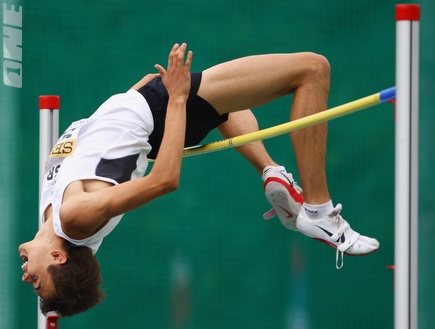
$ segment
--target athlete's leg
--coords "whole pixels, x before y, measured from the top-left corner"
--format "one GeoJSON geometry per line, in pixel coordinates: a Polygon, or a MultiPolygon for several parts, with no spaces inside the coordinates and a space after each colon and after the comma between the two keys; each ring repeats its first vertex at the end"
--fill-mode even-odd
{"type": "MultiPolygon", "coordinates": [[[[329,77],[330,71],[329,64],[324,57],[310,53],[268,55],[248,57],[218,65],[203,72],[203,77],[198,94],[209,102],[221,114],[239,111],[258,106],[290,93],[295,93],[291,110],[290,119],[293,120],[322,111],[326,109],[329,90],[329,77]]],[[[304,234],[313,238],[323,241],[337,249],[337,260],[339,254],[365,255],[376,251],[380,245],[377,240],[363,236],[351,229],[349,225],[340,215],[341,207],[340,203],[333,209],[326,182],[325,163],[327,131],[327,123],[322,123],[292,133],[291,137],[295,153],[302,185],[304,192],[305,202],[301,208],[297,220],[297,229],[304,234]]],[[[271,195],[272,203],[276,202],[273,208],[279,212],[281,196],[276,199],[272,190],[271,195]]],[[[294,221],[285,222],[287,218],[285,212],[278,217],[290,228],[296,225],[294,221]]],[[[337,268],[342,267],[342,262],[337,262],[337,268]]],[[[263,178],[269,174],[266,169],[263,178]]],[[[289,196],[285,197],[290,200],[289,196]]]]}
{"type": "MultiPolygon", "coordinates": [[[[224,138],[229,138],[246,134],[253,132],[258,131],[259,127],[256,118],[250,110],[244,110],[242,111],[230,113],[227,121],[219,126],[218,125],[218,130],[224,138]]],[[[262,175],[264,168],[268,166],[279,166],[271,159],[261,140],[237,147],[235,148],[243,157],[247,159],[258,173],[262,175]]]]}
{"type": "MultiPolygon", "coordinates": [[[[311,53],[298,53],[296,54],[280,54],[251,56],[220,64],[204,71],[200,88],[198,94],[205,99],[222,114],[259,106],[287,94],[294,93],[290,119],[294,120],[326,109],[329,89],[329,62],[322,56],[311,53]]],[[[306,202],[313,204],[320,204],[330,200],[325,173],[325,162],[327,127],[326,123],[317,125],[292,133],[291,136],[299,170],[299,174],[302,185],[306,202]]]]}
{"type": "MultiPolygon", "coordinates": [[[[273,208],[263,215],[264,219],[269,219],[277,215],[284,226],[292,230],[296,230],[296,219],[299,213],[303,200],[302,192],[293,178],[292,174],[288,173],[284,167],[274,162],[266,150],[262,141],[258,141],[236,147],[237,151],[246,158],[262,177],[264,182],[265,194],[273,208]]],[[[226,138],[247,134],[259,130],[256,118],[250,110],[244,110],[230,113],[226,122],[217,127],[221,134],[226,138]]]]}

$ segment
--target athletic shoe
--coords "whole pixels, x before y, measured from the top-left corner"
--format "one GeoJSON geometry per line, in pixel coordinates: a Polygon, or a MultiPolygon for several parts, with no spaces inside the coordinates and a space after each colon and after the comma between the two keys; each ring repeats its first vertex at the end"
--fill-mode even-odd
{"type": "Polygon", "coordinates": [[[267,220],[277,215],[284,226],[285,227],[291,230],[297,230],[296,225],[296,220],[302,205],[304,201],[302,193],[302,188],[300,188],[294,180],[292,174],[286,172],[285,168],[282,166],[277,167],[269,166],[263,170],[263,176],[265,195],[273,208],[264,214],[263,218],[267,220]]]}
{"type": "Polygon", "coordinates": [[[353,230],[351,228],[347,221],[343,219],[340,213],[342,209],[342,204],[337,204],[337,205],[330,214],[320,219],[313,220],[309,218],[304,207],[302,207],[297,218],[297,228],[299,231],[307,236],[325,243],[336,249],[336,265],[337,269],[343,268],[344,260],[344,255],[361,256],[370,254],[376,251],[379,247],[379,242],[375,239],[361,235],[353,230]]]}

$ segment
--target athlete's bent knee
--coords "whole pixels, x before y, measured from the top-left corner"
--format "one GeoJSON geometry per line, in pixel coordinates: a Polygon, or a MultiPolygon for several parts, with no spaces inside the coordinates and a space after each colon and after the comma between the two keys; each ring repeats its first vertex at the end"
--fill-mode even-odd
{"type": "Polygon", "coordinates": [[[310,70],[312,75],[314,75],[318,78],[324,78],[329,79],[330,75],[330,64],[327,58],[325,56],[315,53],[309,52],[304,54],[306,58],[306,63],[310,70]]]}

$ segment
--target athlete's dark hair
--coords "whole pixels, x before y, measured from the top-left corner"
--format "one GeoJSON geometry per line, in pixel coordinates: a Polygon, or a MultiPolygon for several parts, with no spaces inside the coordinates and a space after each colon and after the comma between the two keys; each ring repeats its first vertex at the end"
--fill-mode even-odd
{"type": "Polygon", "coordinates": [[[101,302],[105,296],[100,287],[102,280],[99,263],[90,248],[82,246],[76,246],[65,239],[63,245],[67,255],[67,259],[66,263],[57,265],[49,265],[48,272],[52,279],[55,287],[55,293],[48,297],[41,298],[40,303],[40,308],[43,314],[53,311],[57,313],[60,317],[68,317],[88,310],[101,302]]]}

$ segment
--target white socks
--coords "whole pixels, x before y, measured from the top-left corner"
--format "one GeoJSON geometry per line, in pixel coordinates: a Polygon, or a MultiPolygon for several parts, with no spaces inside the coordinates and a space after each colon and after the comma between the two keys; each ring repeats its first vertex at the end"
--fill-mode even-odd
{"type": "Polygon", "coordinates": [[[334,207],[333,206],[332,200],[329,201],[323,204],[315,205],[308,204],[304,202],[303,207],[304,207],[309,218],[313,220],[320,219],[331,213],[334,207]]]}

